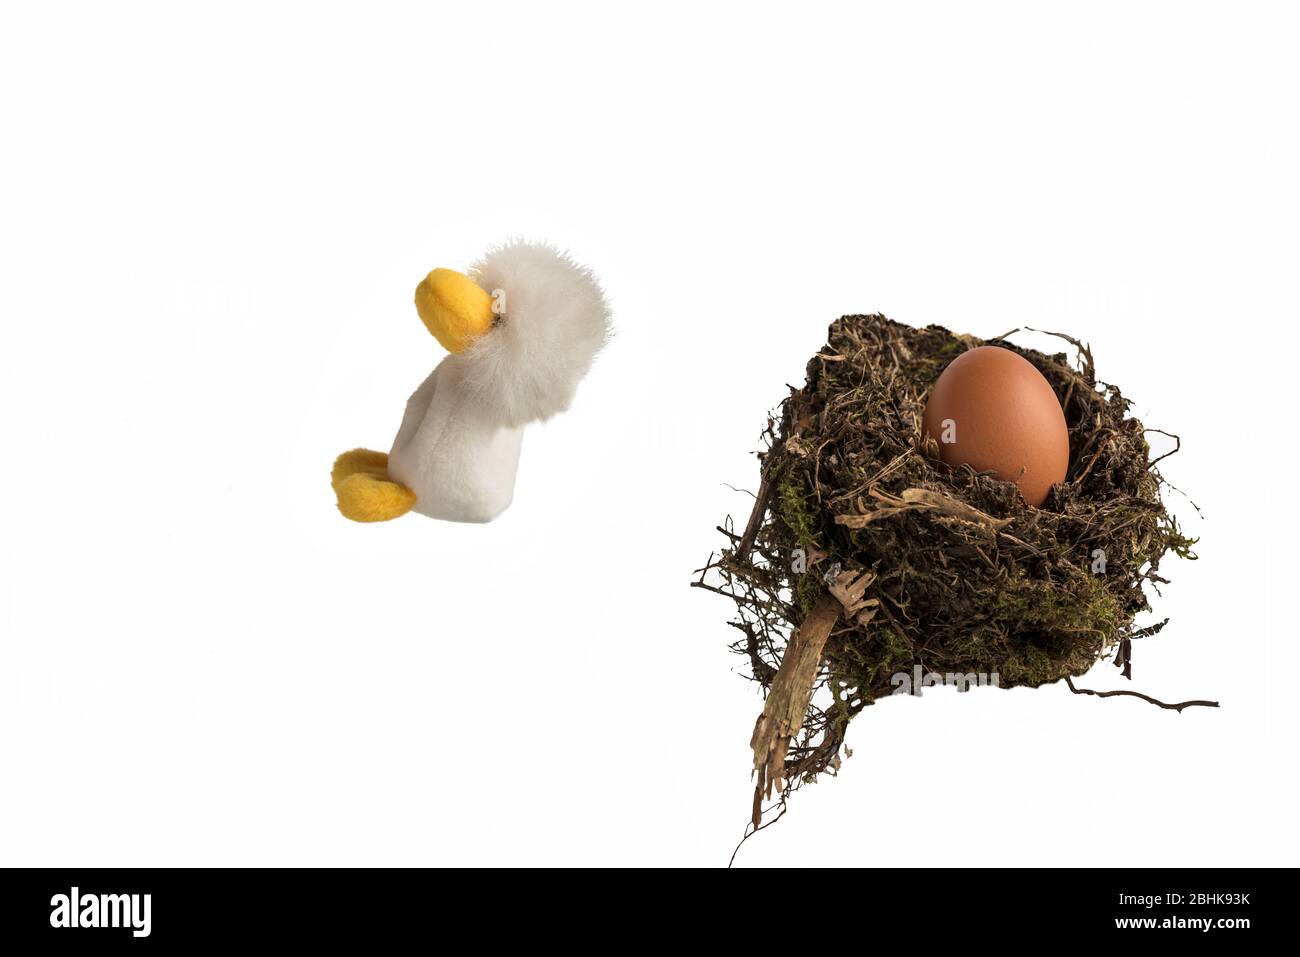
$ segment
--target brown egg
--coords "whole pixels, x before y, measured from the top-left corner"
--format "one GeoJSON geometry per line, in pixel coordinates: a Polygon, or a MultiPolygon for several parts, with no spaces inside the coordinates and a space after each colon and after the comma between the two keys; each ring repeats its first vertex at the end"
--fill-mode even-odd
{"type": "Polygon", "coordinates": [[[982,346],[966,352],[950,363],[934,384],[924,413],[923,428],[938,443],[942,461],[951,465],[967,464],[978,471],[994,471],[999,478],[1015,482],[1029,506],[1041,506],[1051,486],[1065,479],[1069,457],[1068,432],[1062,408],[1050,384],[1030,362],[1010,350],[994,346],[982,346]]]}

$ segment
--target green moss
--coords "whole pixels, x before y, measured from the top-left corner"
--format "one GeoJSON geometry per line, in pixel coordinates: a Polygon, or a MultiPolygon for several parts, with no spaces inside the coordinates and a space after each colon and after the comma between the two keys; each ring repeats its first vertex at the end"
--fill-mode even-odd
{"type": "Polygon", "coordinates": [[[806,549],[810,547],[820,547],[819,536],[822,518],[821,511],[808,489],[798,479],[787,476],[781,480],[778,486],[775,511],[780,518],[794,535],[798,545],[806,549]]]}
{"type": "Polygon", "coordinates": [[[1003,586],[987,595],[987,612],[991,621],[1024,633],[1078,634],[1089,633],[1104,638],[1115,633],[1124,617],[1115,599],[1103,585],[1104,576],[1079,574],[1064,582],[1031,577],[1018,569],[1003,580],[1003,586]]]}
{"type": "Polygon", "coordinates": [[[818,576],[814,571],[795,577],[793,591],[796,603],[805,615],[810,611],[822,593],[823,589],[819,582],[818,576]]]}

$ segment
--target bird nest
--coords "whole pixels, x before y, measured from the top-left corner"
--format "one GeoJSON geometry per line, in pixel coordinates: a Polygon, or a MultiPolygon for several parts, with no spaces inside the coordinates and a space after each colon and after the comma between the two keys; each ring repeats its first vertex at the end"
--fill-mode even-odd
{"type": "Polygon", "coordinates": [[[851,315],[831,323],[827,345],[808,362],[806,386],[791,392],[767,423],[758,497],[744,531],[725,526],[729,544],[694,583],[732,598],[740,637],[733,646],[765,693],[765,705],[752,736],[756,776],[752,828],[760,828],[765,801],[776,794],[782,811],[791,790],[839,767],[848,725],[862,710],[883,697],[930,683],[1035,687],[1064,679],[1076,693],[1131,694],[1180,710],[1199,701],[1168,705],[1134,692],[1083,692],[1070,681],[1107,656],[1130,677],[1133,641],[1159,633],[1165,622],[1137,628],[1134,617],[1150,609],[1147,586],[1165,583],[1158,570],[1168,552],[1191,559],[1193,542],[1162,503],[1163,481],[1142,423],[1129,415],[1130,404],[1115,385],[1097,383],[1090,349],[1068,335],[1078,363],[994,339],[986,342],[936,326],[915,329],[878,315],[851,315]],[[945,466],[921,422],[929,389],[949,362],[970,348],[993,343],[1015,351],[1041,371],[1062,403],[1072,450],[1066,480],[1052,488],[1042,507],[1026,506],[1015,484],[969,468],[945,466]]]}

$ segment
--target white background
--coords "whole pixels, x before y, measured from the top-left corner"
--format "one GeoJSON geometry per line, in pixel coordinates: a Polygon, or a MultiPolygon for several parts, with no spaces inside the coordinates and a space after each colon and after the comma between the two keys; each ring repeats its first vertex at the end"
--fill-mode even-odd
{"type": "MultiPolygon", "coordinates": [[[[1165,634],[1135,647],[1135,688],[1166,698],[1216,697],[1223,709],[1167,713],[1130,699],[1087,700],[1058,687],[890,699],[855,721],[843,774],[799,792],[785,820],[742,849],[738,864],[1297,864],[1294,419],[1300,148],[1296,14],[1280,4],[854,5],[653,3],[636,10],[613,4],[8,5],[0,19],[0,231],[3,419],[0,524],[0,863],[35,865],[364,864],[724,864],[749,813],[748,738],[761,701],[729,653],[728,603],[686,585],[720,539],[715,524],[748,513],[758,438],[764,419],[841,313],[870,311],[990,337],[1022,324],[1071,332],[1092,341],[1102,378],[1122,384],[1143,421],[1184,437],[1164,472],[1204,509],[1173,505],[1201,542],[1199,562],[1169,561],[1165,634]],[[358,445],[387,449],[408,395],[441,356],[411,307],[413,285],[433,266],[464,267],[490,243],[518,233],[555,240],[599,272],[616,311],[617,336],[565,416],[528,432],[514,507],[492,526],[456,526],[412,516],[380,527],[350,524],[337,515],[327,476],[335,454],[358,445]]],[[[1117,688],[1123,680],[1105,663],[1079,684],[1117,688]]]]}

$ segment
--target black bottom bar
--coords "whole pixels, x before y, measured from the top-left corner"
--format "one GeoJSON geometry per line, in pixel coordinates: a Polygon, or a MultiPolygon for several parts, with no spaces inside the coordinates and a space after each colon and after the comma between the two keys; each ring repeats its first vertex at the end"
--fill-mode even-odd
{"type": "Polygon", "coordinates": [[[0,871],[0,943],[146,947],[161,944],[319,943],[375,946],[415,940],[450,946],[455,932],[479,935],[485,948],[515,936],[525,945],[575,944],[596,939],[611,951],[644,946],[657,935],[686,947],[701,924],[738,946],[808,947],[933,946],[947,941],[960,948],[981,942],[1165,942],[1182,947],[1194,941],[1229,947],[1249,942],[1261,932],[1290,937],[1289,889],[1295,882],[1292,870],[1158,869],[1120,870],[887,870],[796,872],[585,872],[385,870],[245,870],[241,869],[71,870],[0,871]]]}

